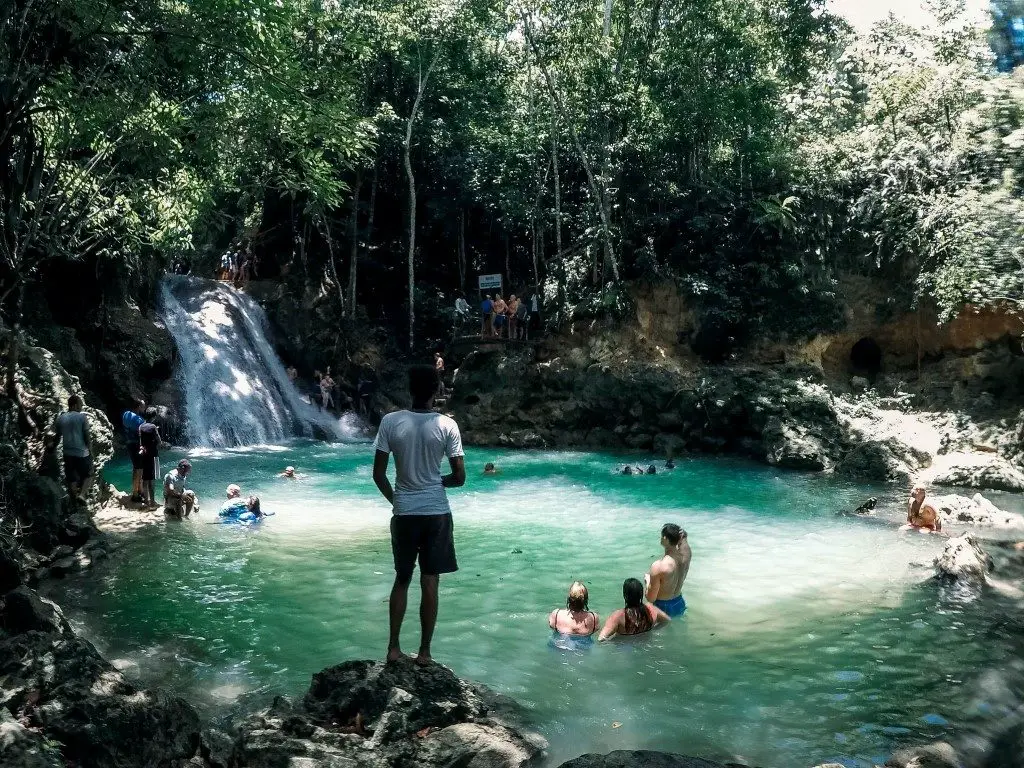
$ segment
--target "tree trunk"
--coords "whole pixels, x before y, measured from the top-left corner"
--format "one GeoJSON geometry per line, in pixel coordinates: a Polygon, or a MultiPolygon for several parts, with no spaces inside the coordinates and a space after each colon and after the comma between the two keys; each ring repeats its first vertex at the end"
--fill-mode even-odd
{"type": "Polygon", "coordinates": [[[414,262],[415,250],[416,200],[415,179],[411,162],[411,144],[415,122],[418,116],[421,101],[427,87],[430,75],[440,56],[439,50],[434,56],[425,74],[420,75],[416,96],[406,126],[406,132],[403,147],[403,160],[408,183],[409,226],[408,233],[408,290],[409,312],[409,351],[414,349],[414,332],[415,310],[414,288],[415,272],[414,262]]]}
{"type": "Polygon", "coordinates": [[[557,271],[556,286],[556,295],[558,307],[563,307],[565,299],[565,272],[563,254],[561,200],[561,191],[557,131],[558,127],[557,120],[552,119],[552,156],[554,180],[556,267],[557,271]]]}
{"type": "Polygon", "coordinates": [[[592,165],[573,122],[568,117],[567,109],[537,45],[532,33],[532,28],[525,10],[520,9],[520,15],[524,24],[524,33],[540,68],[553,106],[567,124],[576,150],[581,160],[592,196],[598,209],[604,243],[604,257],[611,265],[615,281],[619,281],[619,272],[611,236],[610,217],[607,208],[607,200],[593,172],[592,165]]]}
{"type": "Polygon", "coordinates": [[[504,291],[507,295],[510,291],[512,284],[510,266],[510,246],[508,233],[506,232],[504,236],[505,271],[505,277],[506,281],[504,291]]]}
{"type": "Polygon", "coordinates": [[[343,318],[346,313],[346,305],[344,289],[338,276],[333,246],[333,239],[329,220],[326,214],[321,215],[324,226],[324,233],[328,248],[329,256],[329,264],[331,272],[331,276],[336,288],[338,294],[341,314],[343,318]]]}
{"type": "Polygon", "coordinates": [[[17,383],[17,373],[20,360],[23,311],[24,302],[25,284],[23,279],[18,278],[19,282],[16,291],[10,342],[8,350],[5,387],[6,394],[17,406],[20,412],[21,406],[17,383]]]}
{"type": "Polygon", "coordinates": [[[358,222],[359,204],[362,181],[361,171],[357,170],[356,174],[350,223],[350,269],[348,290],[349,298],[349,314],[354,319],[356,312],[356,297],[358,262],[358,222]]]}
{"type": "Polygon", "coordinates": [[[466,261],[465,236],[466,223],[465,220],[465,209],[460,209],[459,220],[458,247],[458,256],[459,284],[460,290],[465,291],[467,266],[466,261]]]}
{"type": "Polygon", "coordinates": [[[367,227],[365,237],[368,249],[372,249],[372,242],[375,214],[376,201],[378,182],[378,176],[377,163],[375,162],[373,178],[372,177],[367,227]]]}

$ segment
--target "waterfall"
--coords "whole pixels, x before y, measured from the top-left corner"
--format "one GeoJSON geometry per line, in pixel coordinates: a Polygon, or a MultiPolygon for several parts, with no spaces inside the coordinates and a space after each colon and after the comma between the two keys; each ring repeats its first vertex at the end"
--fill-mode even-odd
{"type": "Polygon", "coordinates": [[[290,437],[323,437],[340,440],[349,432],[340,421],[303,401],[267,338],[268,323],[264,312],[252,298],[226,284],[211,280],[176,275],[166,277],[161,284],[161,316],[176,344],[180,359],[177,375],[184,401],[185,429],[190,445],[214,448],[277,443],[290,437]]]}

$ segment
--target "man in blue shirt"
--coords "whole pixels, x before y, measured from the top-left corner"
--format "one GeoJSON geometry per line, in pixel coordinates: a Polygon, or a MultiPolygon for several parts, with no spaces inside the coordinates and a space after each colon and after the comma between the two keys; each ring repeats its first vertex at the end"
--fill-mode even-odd
{"type": "Polygon", "coordinates": [[[493,335],[492,325],[493,319],[493,312],[494,304],[490,295],[487,295],[481,304],[482,319],[481,336],[485,338],[493,335]]]}
{"type": "Polygon", "coordinates": [[[132,488],[131,501],[138,503],[143,502],[142,487],[144,460],[139,451],[140,443],[139,428],[146,422],[142,415],[145,411],[145,403],[139,399],[132,407],[123,413],[122,418],[126,448],[133,467],[132,478],[132,488]]]}

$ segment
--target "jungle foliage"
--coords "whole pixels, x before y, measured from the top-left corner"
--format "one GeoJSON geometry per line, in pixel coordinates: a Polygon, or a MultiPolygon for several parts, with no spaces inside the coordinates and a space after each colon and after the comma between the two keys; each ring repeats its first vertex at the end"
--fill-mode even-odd
{"type": "Polygon", "coordinates": [[[549,324],[627,309],[628,280],[676,280],[689,294],[701,320],[696,342],[709,354],[760,333],[803,334],[837,325],[836,276],[845,269],[885,276],[907,306],[926,298],[949,316],[967,303],[1017,302],[1022,296],[1024,82],[997,71],[983,31],[968,24],[957,0],[934,1],[935,25],[921,31],[889,19],[862,37],[825,11],[822,0],[512,0],[9,0],[0,12],[0,215],[0,310],[14,363],[23,320],[47,304],[47,320],[75,327],[106,301],[152,302],[155,279],[177,259],[210,276],[224,248],[240,243],[256,257],[257,277],[283,280],[298,297],[330,306],[338,322],[385,328],[401,347],[423,346],[448,332],[442,311],[483,272],[503,272],[508,292],[541,293],[549,324]]]}

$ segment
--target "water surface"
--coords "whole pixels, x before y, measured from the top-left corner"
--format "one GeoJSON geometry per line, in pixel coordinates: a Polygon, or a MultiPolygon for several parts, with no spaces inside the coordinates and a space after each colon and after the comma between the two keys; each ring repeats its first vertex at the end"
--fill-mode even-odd
{"type": "MultiPolygon", "coordinates": [[[[477,679],[525,704],[536,727],[551,741],[552,765],[582,752],[644,747],[779,768],[836,761],[852,766],[871,766],[902,744],[945,738],[979,707],[964,683],[986,666],[998,666],[1010,654],[981,604],[945,601],[925,580],[941,543],[934,537],[895,534],[893,526],[836,515],[883,491],[726,460],[685,459],[673,473],[627,478],[613,473],[621,458],[591,453],[505,453],[475,449],[468,454],[469,483],[452,494],[460,572],[442,579],[442,602],[433,655],[460,675],[477,679]],[[686,527],[695,557],[684,592],[690,607],[684,618],[649,636],[584,652],[549,649],[546,617],[575,578],[588,583],[592,608],[603,617],[621,605],[621,583],[628,575],[640,578],[659,551],[659,527],[670,520],[686,527]],[[495,478],[479,474],[485,461],[495,461],[503,472],[495,478]]],[[[82,578],[58,584],[56,597],[87,636],[135,677],[187,695],[208,716],[267,705],[273,693],[302,695],[314,671],[346,659],[382,656],[387,641],[387,599],[393,575],[387,529],[389,509],[371,484],[369,446],[306,444],[193,454],[194,482],[205,508],[197,521],[156,526],[136,536],[115,560],[82,578]],[[275,516],[252,530],[212,523],[225,486],[232,481],[259,495],[275,516]],[[294,482],[273,477],[288,463],[308,476],[294,482]]],[[[416,586],[404,634],[406,651],[417,649],[416,586]]],[[[121,488],[129,484],[124,466],[107,472],[121,488]]]]}

